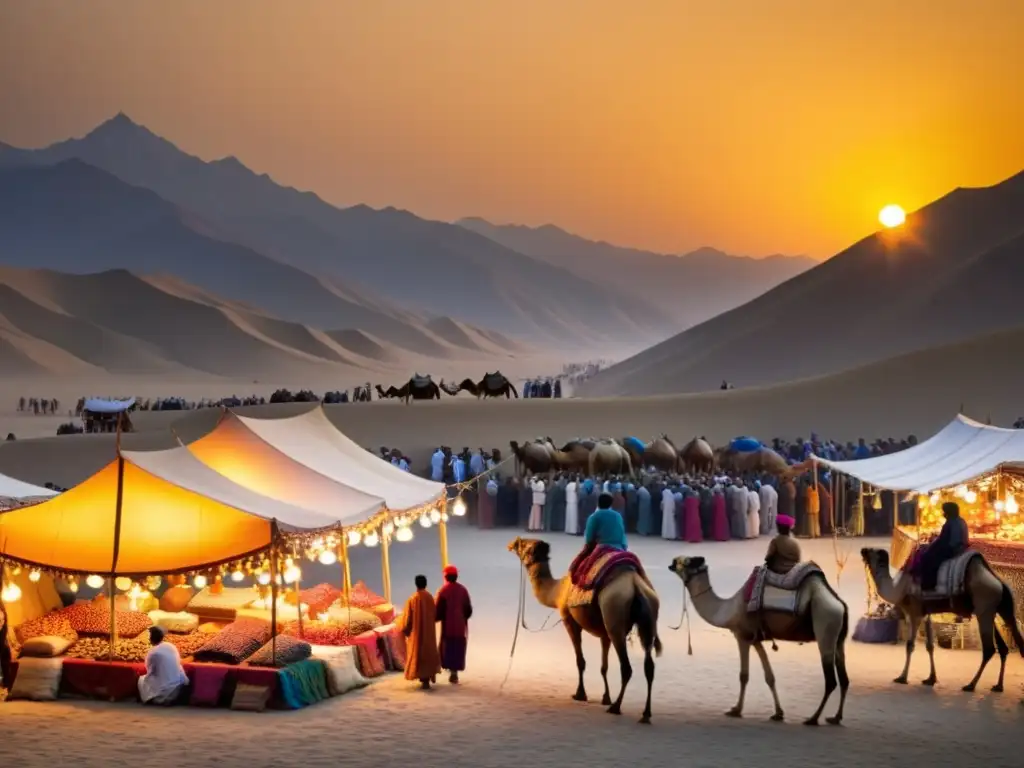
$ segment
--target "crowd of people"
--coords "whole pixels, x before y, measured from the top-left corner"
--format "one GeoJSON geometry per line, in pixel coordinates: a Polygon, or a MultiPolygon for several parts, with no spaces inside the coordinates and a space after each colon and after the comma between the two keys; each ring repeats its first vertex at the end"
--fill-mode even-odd
{"type": "Polygon", "coordinates": [[[557,378],[553,380],[549,378],[545,379],[539,379],[527,380],[523,385],[522,392],[524,398],[551,398],[560,399],[562,396],[562,388],[561,379],[557,378]]]}

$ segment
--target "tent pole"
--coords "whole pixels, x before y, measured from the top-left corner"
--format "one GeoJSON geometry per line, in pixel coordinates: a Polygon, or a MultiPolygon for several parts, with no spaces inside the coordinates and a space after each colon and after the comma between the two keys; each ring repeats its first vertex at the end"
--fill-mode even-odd
{"type": "Polygon", "coordinates": [[[448,546],[447,525],[443,518],[439,523],[439,533],[442,568],[446,567],[449,563],[448,550],[448,546]]]}
{"type": "Polygon", "coordinates": [[[271,640],[272,646],[272,665],[276,668],[276,647],[277,625],[277,610],[278,592],[277,575],[278,571],[276,559],[277,554],[276,549],[272,543],[270,554],[271,592],[271,597],[272,601],[271,610],[272,636],[271,640]]]}
{"type": "Polygon", "coordinates": [[[382,531],[381,538],[382,573],[384,596],[386,602],[391,603],[391,578],[389,554],[389,543],[390,537],[382,531]]]}
{"type": "Polygon", "coordinates": [[[115,659],[116,630],[115,582],[119,550],[122,516],[125,462],[120,453],[120,435],[121,413],[117,421],[118,429],[116,438],[117,442],[118,464],[115,503],[115,517],[113,550],[108,589],[110,605],[110,637],[108,659],[111,663],[115,659]]]}
{"type": "Polygon", "coordinates": [[[115,577],[112,572],[108,581],[108,596],[110,604],[110,631],[108,661],[112,662],[115,660],[116,632],[115,582],[115,577]]]}
{"type": "Polygon", "coordinates": [[[300,583],[301,579],[297,578],[294,583],[294,589],[298,614],[298,630],[300,639],[304,638],[303,622],[300,583]]]}
{"type": "Polygon", "coordinates": [[[344,601],[346,606],[350,605],[351,578],[347,539],[347,534],[342,530],[341,543],[341,549],[342,555],[341,559],[342,573],[342,589],[344,601]]]}

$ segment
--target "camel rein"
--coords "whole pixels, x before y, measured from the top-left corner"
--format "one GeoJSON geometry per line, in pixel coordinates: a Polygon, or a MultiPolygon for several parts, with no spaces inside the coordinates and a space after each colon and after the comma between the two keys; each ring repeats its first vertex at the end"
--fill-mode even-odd
{"type": "MultiPolygon", "coordinates": [[[[684,622],[686,623],[687,639],[687,655],[693,656],[691,632],[691,620],[688,603],[689,592],[687,587],[684,582],[683,587],[683,605],[679,624],[675,626],[669,626],[669,630],[676,631],[682,628],[684,622]]],[[[694,596],[699,597],[700,595],[694,596]]]]}
{"type": "Polygon", "coordinates": [[[548,627],[547,622],[555,612],[553,611],[547,616],[539,629],[533,630],[528,627],[525,618],[526,590],[526,575],[527,569],[524,562],[520,571],[520,583],[516,623],[507,670],[499,689],[499,693],[503,688],[509,677],[511,670],[518,639],[520,627],[528,632],[537,633],[552,629],[562,622],[561,618],[554,624],[548,627]]]}

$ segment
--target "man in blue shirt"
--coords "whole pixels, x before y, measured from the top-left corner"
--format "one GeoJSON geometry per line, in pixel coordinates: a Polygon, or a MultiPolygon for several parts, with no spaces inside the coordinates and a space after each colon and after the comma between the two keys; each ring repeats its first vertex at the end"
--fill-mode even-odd
{"type": "Polygon", "coordinates": [[[612,509],[613,497],[608,493],[601,493],[598,499],[598,508],[587,520],[584,536],[584,549],[590,549],[602,545],[623,551],[628,549],[624,522],[620,513],[612,509]]]}
{"type": "Polygon", "coordinates": [[[444,474],[444,464],[445,456],[443,451],[439,446],[432,455],[431,458],[431,480],[442,483],[444,474]]]}

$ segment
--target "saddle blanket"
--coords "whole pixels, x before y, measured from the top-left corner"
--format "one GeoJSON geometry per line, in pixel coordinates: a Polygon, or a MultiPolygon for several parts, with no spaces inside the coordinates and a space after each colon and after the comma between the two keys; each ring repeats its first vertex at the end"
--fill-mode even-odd
{"type": "Polygon", "coordinates": [[[570,566],[570,585],[566,599],[567,608],[576,608],[590,605],[609,574],[619,567],[629,567],[646,579],[646,575],[638,557],[634,553],[605,546],[597,546],[590,554],[578,556],[570,566]]]}
{"type": "Polygon", "coordinates": [[[793,613],[797,610],[798,591],[804,580],[815,573],[824,576],[822,569],[812,560],[798,564],[786,574],[779,574],[768,569],[766,565],[759,566],[754,569],[744,588],[744,596],[747,602],[747,611],[752,614],[765,610],[793,613]]]}
{"type": "Polygon", "coordinates": [[[910,558],[898,575],[896,581],[896,586],[902,589],[904,579],[909,579],[908,591],[921,593],[923,599],[928,600],[946,599],[963,595],[965,588],[966,573],[969,565],[976,557],[984,559],[982,554],[976,550],[970,549],[955,557],[940,563],[935,590],[925,592],[920,589],[919,566],[920,554],[922,550],[918,549],[910,558]]]}

